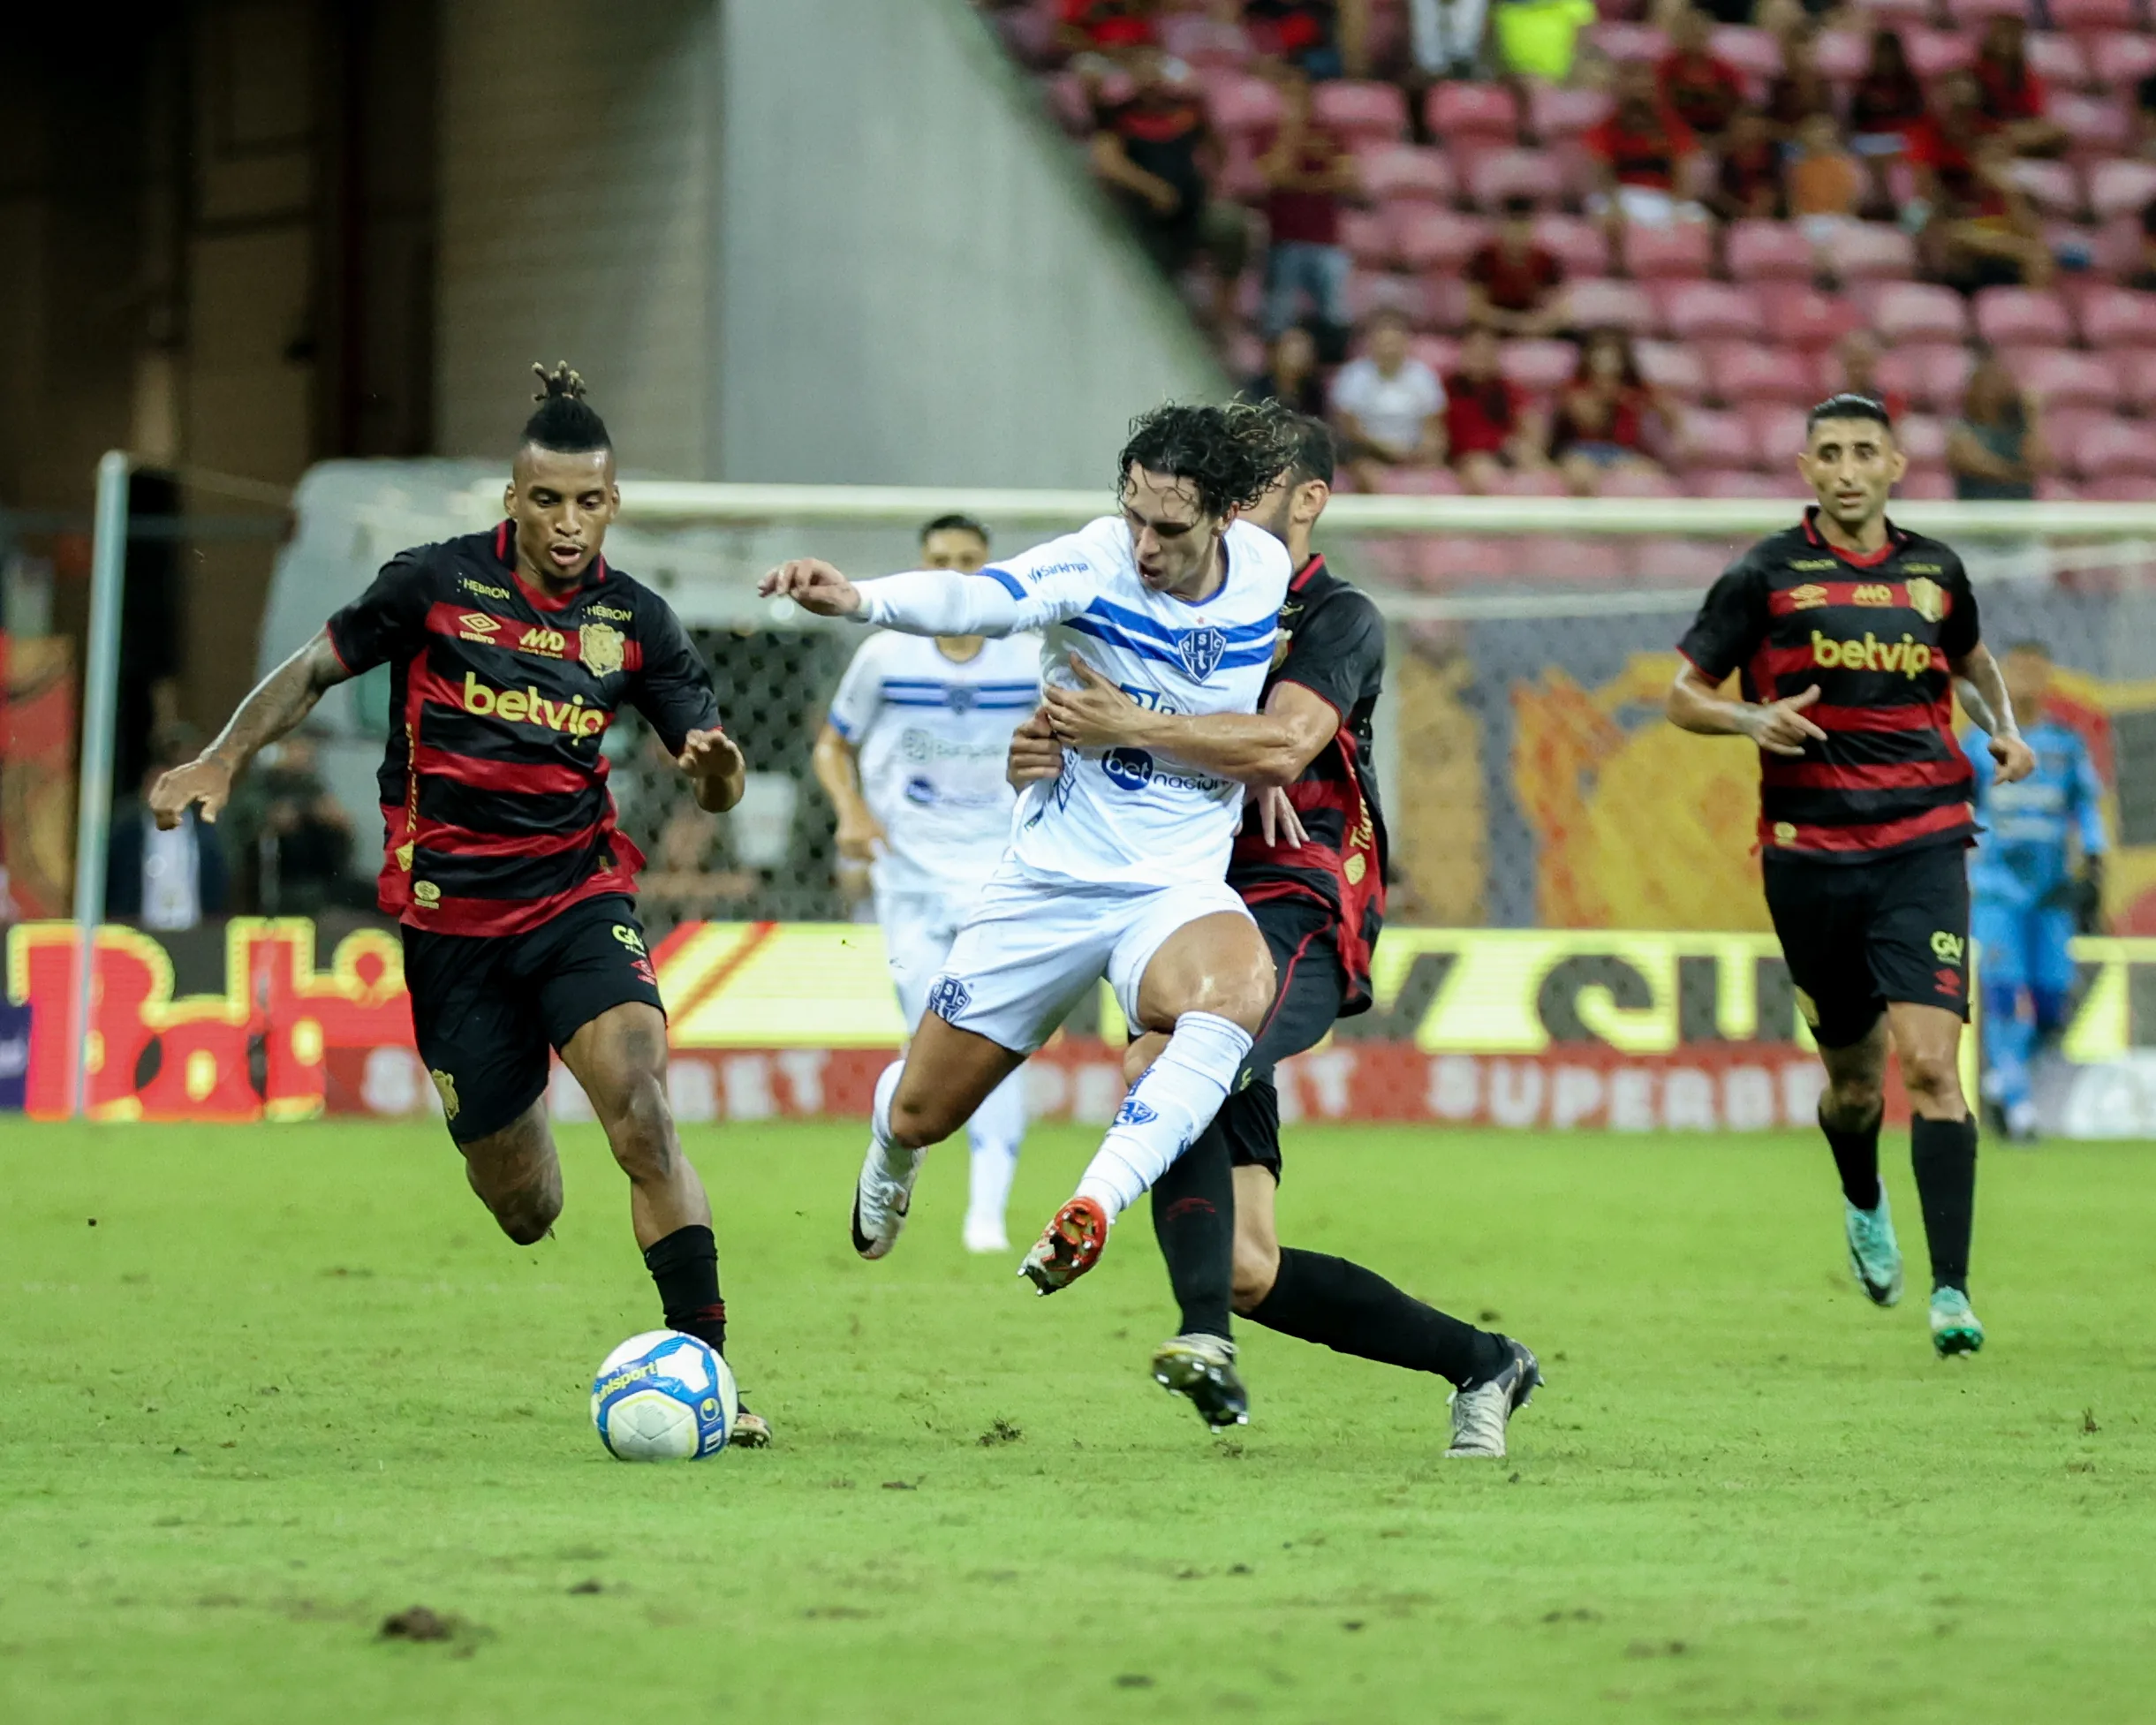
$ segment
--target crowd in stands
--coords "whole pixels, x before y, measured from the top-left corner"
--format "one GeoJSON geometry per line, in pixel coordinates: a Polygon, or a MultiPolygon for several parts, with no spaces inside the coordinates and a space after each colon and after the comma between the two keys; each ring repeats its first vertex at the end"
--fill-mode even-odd
{"type": "Polygon", "coordinates": [[[1808,402],[1844,386],[1874,391],[1898,412],[1912,467],[1905,496],[2156,498],[2156,0],[980,0],[1115,197],[1250,389],[1328,415],[1341,433],[1352,486],[1402,493],[1776,496],[1788,492],[1793,423],[1808,402]]]}

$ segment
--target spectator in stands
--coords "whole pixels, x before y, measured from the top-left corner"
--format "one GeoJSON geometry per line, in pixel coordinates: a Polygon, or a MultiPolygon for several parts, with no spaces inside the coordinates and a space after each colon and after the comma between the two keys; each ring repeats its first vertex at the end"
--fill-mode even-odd
{"type": "Polygon", "coordinates": [[[1257,165],[1268,188],[1265,207],[1270,234],[1262,324],[1267,337],[1275,337],[1300,315],[1313,314],[1335,337],[1335,352],[1343,346],[1348,324],[1347,284],[1351,261],[1340,241],[1340,203],[1355,185],[1354,163],[1338,134],[1312,115],[1311,87],[1307,75],[1291,67],[1278,79],[1282,105],[1278,132],[1257,165]]]}
{"type": "Polygon", "coordinates": [[[1158,42],[1154,18],[1159,8],[1158,0],[1061,0],[1057,32],[1057,44],[1073,57],[1094,54],[1111,59],[1131,49],[1158,42]]]}
{"type": "Polygon", "coordinates": [[[1268,350],[1267,368],[1252,378],[1244,386],[1244,396],[1253,400],[1277,400],[1305,416],[1323,419],[1328,403],[1320,371],[1318,347],[1311,331],[1300,324],[1291,324],[1276,335],[1268,350]]]}
{"type": "Polygon", "coordinates": [[[2143,211],[2140,219],[2140,235],[2137,261],[2124,276],[2124,286],[2145,291],[2156,291],[2156,201],[2152,201],[2143,211]]]}
{"type": "Polygon", "coordinates": [[[1821,272],[1827,269],[1825,250],[1835,235],[1857,217],[1866,187],[1866,178],[1862,163],[1842,144],[1832,114],[1824,112],[1812,114],[1799,128],[1794,154],[1784,169],[1787,210],[1819,253],[1821,272]]]}
{"type": "Polygon", "coordinates": [[[1445,396],[1441,384],[1428,366],[1411,355],[1407,319],[1396,310],[1384,309],[1373,314],[1365,326],[1365,353],[1340,368],[1331,393],[1332,415],[1342,437],[1343,451],[1361,489],[1379,490],[1388,469],[1441,465],[1445,458],[1445,396]]]}
{"type": "Polygon", "coordinates": [[[1141,241],[1166,273],[1179,275],[1202,250],[1212,260],[1215,272],[1214,322],[1223,327],[1232,319],[1234,288],[1248,253],[1248,218],[1240,206],[1210,198],[1207,181],[1220,157],[1202,98],[1158,47],[1141,46],[1129,51],[1130,94],[1100,107],[1091,151],[1093,170],[1131,212],[1141,241]]]}
{"type": "Polygon", "coordinates": [[[1666,227],[1677,221],[1704,219],[1706,212],[1686,196],[1693,185],[1698,146],[1691,132],[1660,100],[1653,68],[1636,61],[1619,66],[1615,87],[1615,110],[1585,134],[1585,141],[1596,163],[1600,187],[1587,199],[1587,209],[1619,234],[1626,223],[1666,227]]]}
{"type": "Polygon", "coordinates": [[[1931,267],[1940,277],[1968,292],[1986,285],[2010,284],[2046,287],[2054,267],[2034,211],[2012,175],[2013,159],[2007,139],[1980,110],[1977,80],[1968,72],[1954,72],[1940,80],[1934,110],[1910,133],[1910,159],[1917,170],[1919,195],[1927,216],[1922,237],[1931,267]]]}
{"type": "Polygon", "coordinates": [[[1987,19],[1973,68],[1984,114],[1994,125],[2002,128],[2012,154],[2018,155],[2048,155],[2061,153],[2069,141],[2064,129],[2047,117],[2048,96],[2043,79],[2026,63],[2026,21],[2017,13],[1997,13],[1987,19]]]}
{"type": "Polygon", "coordinates": [[[1532,408],[1523,390],[1502,374],[1498,337],[1487,328],[1473,329],[1463,340],[1457,370],[1444,382],[1447,444],[1464,488],[1471,493],[1487,493],[1496,488],[1505,468],[1522,473],[1547,472],[1547,426],[1532,408]]]}
{"type": "Polygon", "coordinates": [[[1658,392],[1645,382],[1627,335],[1606,329],[1590,336],[1582,350],[1574,376],[1559,395],[1549,450],[1571,489],[1579,496],[1597,496],[1604,473],[1621,471],[1656,474],[1661,470],[1650,453],[1650,439],[1667,435],[1674,419],[1658,392]]]}
{"type": "Polygon", "coordinates": [[[360,908],[374,902],[372,888],[354,880],[351,868],[355,836],[350,817],[327,790],[320,773],[314,738],[304,731],[288,734],[252,775],[262,803],[257,891],[261,909],[270,914],[313,914],[328,908],[360,908]]]}
{"type": "Polygon", "coordinates": [[[139,797],[115,812],[107,843],[106,914],[151,929],[171,932],[189,929],[226,910],[229,869],[217,830],[201,821],[193,807],[184,811],[180,825],[170,831],[160,831],[148,812],[149,789],[164,771],[195,758],[200,740],[176,726],[153,738],[139,797]]]}
{"type": "Polygon", "coordinates": [[[1407,0],[1411,58],[1424,84],[1443,79],[1467,79],[1474,78],[1488,13],[1488,0],[1407,0]]]}
{"type": "Polygon", "coordinates": [[[1835,355],[1840,378],[1834,392],[1863,396],[1881,402],[1891,418],[1898,421],[1909,408],[1905,394],[1887,388],[1880,381],[1878,369],[1880,354],[1879,343],[1868,329],[1859,327],[1850,330],[1836,345],[1835,355]]]}
{"type": "Polygon", "coordinates": [[[1581,31],[1596,22],[1598,14],[1592,0],[1496,0],[1491,16],[1491,32],[1502,72],[1513,79],[1533,78],[1560,85],[1570,83],[1580,66],[1577,39],[1581,31]]]}
{"type": "Polygon", "coordinates": [[[1785,141],[1794,137],[1798,127],[1812,114],[1834,112],[1833,87],[1817,68],[1812,30],[1802,25],[1789,29],[1782,38],[1782,69],[1769,81],[1765,112],[1777,137],[1785,141]]]}
{"type": "Polygon", "coordinates": [[[1244,26],[1260,55],[1295,65],[1312,79],[1323,79],[1365,74],[1371,0],[1243,0],[1242,15],[1244,26]]]}
{"type": "Polygon", "coordinates": [[[1961,415],[1949,430],[1946,455],[1958,499],[1965,501],[2026,501],[2034,498],[2038,476],[2049,465],[2037,401],[2019,389],[1995,354],[1981,355],[1966,385],[1961,415]]]}
{"type": "Polygon", "coordinates": [[[1694,7],[1676,14],[1670,30],[1670,49],[1655,68],[1655,84],[1663,106],[1710,146],[1720,139],[1745,102],[1742,74],[1711,50],[1712,19],[1694,7]]]}
{"type": "Polygon", "coordinates": [[[1759,110],[1742,109],[1725,137],[1719,156],[1715,178],[1706,195],[1708,207],[1725,221],[1775,219],[1781,213],[1783,185],[1783,158],[1766,115],[1759,110]]]}
{"type": "Polygon", "coordinates": [[[1925,89],[1909,63],[1901,33],[1882,27],[1872,34],[1867,70],[1852,87],[1848,111],[1851,149],[1867,166],[1872,182],[1866,207],[1881,212],[1893,209],[1894,199],[1887,175],[1890,166],[1907,153],[1913,131],[1926,121],[1928,110],[1925,89]]]}
{"type": "Polygon", "coordinates": [[[1555,254],[1537,242],[1533,230],[1534,204],[1529,198],[1508,199],[1495,236],[1471,255],[1463,272],[1471,324],[1508,336],[1536,337],[1554,334],[1564,323],[1563,266],[1555,254]]]}

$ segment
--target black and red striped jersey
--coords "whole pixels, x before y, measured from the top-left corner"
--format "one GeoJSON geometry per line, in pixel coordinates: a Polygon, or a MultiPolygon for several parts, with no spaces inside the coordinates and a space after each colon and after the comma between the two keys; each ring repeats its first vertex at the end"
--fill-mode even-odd
{"type": "Polygon", "coordinates": [[[579,588],[560,599],[526,582],[514,567],[513,527],[506,521],[492,530],[405,551],[387,564],[366,593],[328,621],[330,646],[354,675],[385,662],[390,669],[390,732],[378,782],[385,823],[385,856],[379,883],[380,908],[413,927],[465,935],[523,933],[586,897],[632,890],[644,858],[617,829],[601,740],[624,704],[640,711],[669,753],[678,753],[689,730],[718,727],[718,711],[707,672],[671,609],[656,594],[596,557],[579,588]]]}
{"type": "Polygon", "coordinates": [[[1369,964],[1384,914],[1388,842],[1373,767],[1372,719],[1381,689],[1385,654],[1385,625],[1373,602],[1359,590],[1329,572],[1321,556],[1313,556],[1293,577],[1279,615],[1279,643],[1265,693],[1282,681],[1297,684],[1324,700],[1340,717],[1337,730],[1287,791],[1308,838],[1299,848],[1266,844],[1257,814],[1247,814],[1231,855],[1226,881],[1252,905],[1287,897],[1311,899],[1326,905],[1335,916],[1335,939],[1349,987],[1342,1017],[1369,1010],[1369,964]]]}
{"type": "Polygon", "coordinates": [[[1730,566],[1712,588],[1679,649],[1701,674],[1717,684],[1739,670],[1744,699],[1759,703],[1795,696],[1816,684],[1820,696],[1804,714],[1827,733],[1796,758],[1763,753],[1759,842],[1767,848],[1826,859],[1860,861],[1916,845],[1968,840],[1974,829],[1971,768],[1953,731],[1952,664],[1972,652],[1981,638],[1977,602],[1960,557],[1940,541],[1888,525],[1887,541],[1876,555],[1858,556],[1827,544],[1810,510],[1801,524],[1762,541],[1730,566]]]}

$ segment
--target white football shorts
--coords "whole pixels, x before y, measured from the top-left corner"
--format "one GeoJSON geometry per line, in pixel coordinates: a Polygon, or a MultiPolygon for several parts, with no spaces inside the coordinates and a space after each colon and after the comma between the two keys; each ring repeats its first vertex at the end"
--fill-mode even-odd
{"type": "Polygon", "coordinates": [[[875,896],[876,917],[883,935],[888,965],[909,1034],[916,1029],[927,1007],[929,990],[944,967],[951,945],[972,904],[972,897],[957,897],[933,893],[878,891],[875,896]]]}
{"type": "Polygon", "coordinates": [[[1176,931],[1199,918],[1223,912],[1251,918],[1239,895],[1218,879],[1166,887],[1115,887],[1045,883],[1005,865],[993,876],[973,904],[927,995],[927,1007],[952,1024],[1025,1055],[1039,1049],[1091,987],[1106,976],[1128,1021],[1135,1025],[1139,986],[1153,957],[1176,931]]]}

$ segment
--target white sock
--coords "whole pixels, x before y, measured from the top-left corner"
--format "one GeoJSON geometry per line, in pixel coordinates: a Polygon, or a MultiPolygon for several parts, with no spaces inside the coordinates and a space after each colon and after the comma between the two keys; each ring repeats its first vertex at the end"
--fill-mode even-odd
{"type": "Polygon", "coordinates": [[[891,1142],[889,1120],[891,1106],[905,1064],[903,1057],[887,1067],[877,1080],[872,1113],[872,1149],[880,1154],[885,1178],[902,1183],[911,1178],[919,1163],[922,1152],[908,1149],[891,1142]]]}
{"type": "Polygon", "coordinates": [[[970,1192],[967,1227],[1002,1229],[1025,1124],[1024,1072],[1014,1072],[995,1089],[972,1116],[968,1130],[971,1150],[970,1192]]]}
{"type": "Polygon", "coordinates": [[[1136,1083],[1078,1187],[1078,1195],[1100,1201],[1112,1221],[1151,1186],[1211,1123],[1252,1044],[1252,1035],[1229,1019],[1207,1012],[1181,1014],[1166,1048],[1136,1083]]]}

